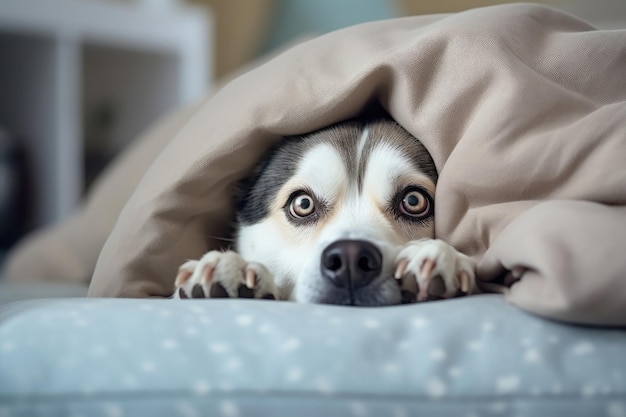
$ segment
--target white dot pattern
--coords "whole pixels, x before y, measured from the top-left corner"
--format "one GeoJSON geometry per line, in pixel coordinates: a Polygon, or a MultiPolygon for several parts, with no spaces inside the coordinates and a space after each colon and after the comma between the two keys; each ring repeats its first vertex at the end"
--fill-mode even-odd
{"type": "Polygon", "coordinates": [[[225,417],[238,417],[239,415],[239,411],[237,406],[234,402],[230,401],[225,401],[223,402],[222,402],[220,407],[221,415],[225,417]]]}
{"type": "Polygon", "coordinates": [[[624,403],[619,402],[615,401],[610,401],[612,402],[609,402],[606,408],[606,415],[609,417],[626,417],[626,409],[624,403]]]}
{"type": "MultiPolygon", "coordinates": [[[[0,416],[38,415],[18,408],[29,401],[2,403],[5,398],[51,397],[68,398],[69,392],[89,399],[53,415],[120,417],[138,415],[190,417],[208,415],[237,417],[263,414],[284,415],[323,415],[318,408],[321,404],[327,414],[361,416],[407,416],[421,413],[426,400],[429,408],[445,404],[452,408],[459,397],[468,401],[459,403],[456,415],[492,416],[497,415],[551,415],[541,410],[542,404],[572,404],[567,416],[589,415],[625,417],[626,369],[622,356],[626,348],[626,333],[622,330],[594,329],[557,324],[521,313],[496,297],[470,297],[465,299],[390,308],[359,309],[247,300],[76,300],[66,305],[57,303],[11,315],[0,315],[0,416]],[[143,406],[140,414],[135,407],[137,400],[143,406]],[[295,393],[292,407],[289,393],[295,393]]],[[[56,406],[65,407],[59,398],[56,406]]]]}
{"type": "Polygon", "coordinates": [[[496,392],[501,394],[505,394],[517,391],[520,385],[520,378],[517,376],[505,376],[497,379],[496,382],[496,392]]]}

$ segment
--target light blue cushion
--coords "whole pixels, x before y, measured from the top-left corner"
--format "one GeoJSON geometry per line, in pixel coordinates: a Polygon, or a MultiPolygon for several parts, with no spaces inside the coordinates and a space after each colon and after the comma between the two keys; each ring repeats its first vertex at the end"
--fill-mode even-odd
{"type": "Polygon", "coordinates": [[[246,416],[327,416],[331,415],[384,416],[434,415],[451,416],[626,416],[626,331],[569,326],[532,317],[506,304],[499,295],[482,295],[447,301],[383,308],[358,308],[244,300],[165,300],[71,299],[12,303],[0,312],[0,416],[246,416]]]}

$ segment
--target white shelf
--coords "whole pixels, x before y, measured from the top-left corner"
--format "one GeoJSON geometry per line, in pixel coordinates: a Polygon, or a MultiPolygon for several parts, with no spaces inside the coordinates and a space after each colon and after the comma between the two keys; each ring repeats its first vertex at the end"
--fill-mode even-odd
{"type": "Polygon", "coordinates": [[[170,109],[198,98],[206,92],[210,80],[211,58],[210,54],[211,18],[205,9],[184,7],[167,10],[147,10],[131,3],[120,3],[91,0],[0,0],[0,124],[24,140],[31,162],[33,182],[34,226],[60,221],[73,211],[81,197],[83,186],[84,121],[89,119],[89,111],[98,106],[109,105],[116,109],[117,119],[103,145],[119,149],[158,117],[170,109]]]}

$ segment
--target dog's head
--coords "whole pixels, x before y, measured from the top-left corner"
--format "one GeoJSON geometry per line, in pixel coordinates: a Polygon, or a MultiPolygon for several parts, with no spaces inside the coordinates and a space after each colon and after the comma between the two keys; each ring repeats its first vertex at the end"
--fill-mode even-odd
{"type": "Polygon", "coordinates": [[[385,119],[369,122],[349,121],[300,137],[286,138],[271,151],[245,185],[238,208],[238,251],[246,260],[264,263],[274,276],[282,297],[303,302],[380,306],[401,303],[401,289],[394,278],[394,260],[401,246],[412,240],[434,237],[434,197],[437,174],[433,161],[423,145],[395,122],[385,119]]]}

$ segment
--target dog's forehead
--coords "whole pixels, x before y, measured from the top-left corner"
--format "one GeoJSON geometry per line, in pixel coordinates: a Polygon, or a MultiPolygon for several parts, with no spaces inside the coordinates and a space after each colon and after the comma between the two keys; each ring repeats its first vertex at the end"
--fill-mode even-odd
{"type": "Polygon", "coordinates": [[[341,154],[340,150],[332,146],[328,143],[320,143],[309,149],[300,161],[298,168],[294,177],[294,181],[301,181],[302,184],[318,193],[326,198],[334,199],[343,186],[348,184],[348,168],[345,164],[341,154]]]}
{"type": "Polygon", "coordinates": [[[344,178],[357,183],[359,190],[363,188],[363,182],[366,177],[371,177],[373,171],[385,177],[390,176],[393,171],[412,170],[422,173],[435,184],[437,180],[437,173],[433,162],[429,154],[423,145],[395,122],[388,120],[380,120],[367,123],[347,122],[312,134],[309,140],[309,147],[300,160],[301,171],[311,177],[329,177],[340,174],[338,170],[338,158],[342,160],[344,178]]]}

